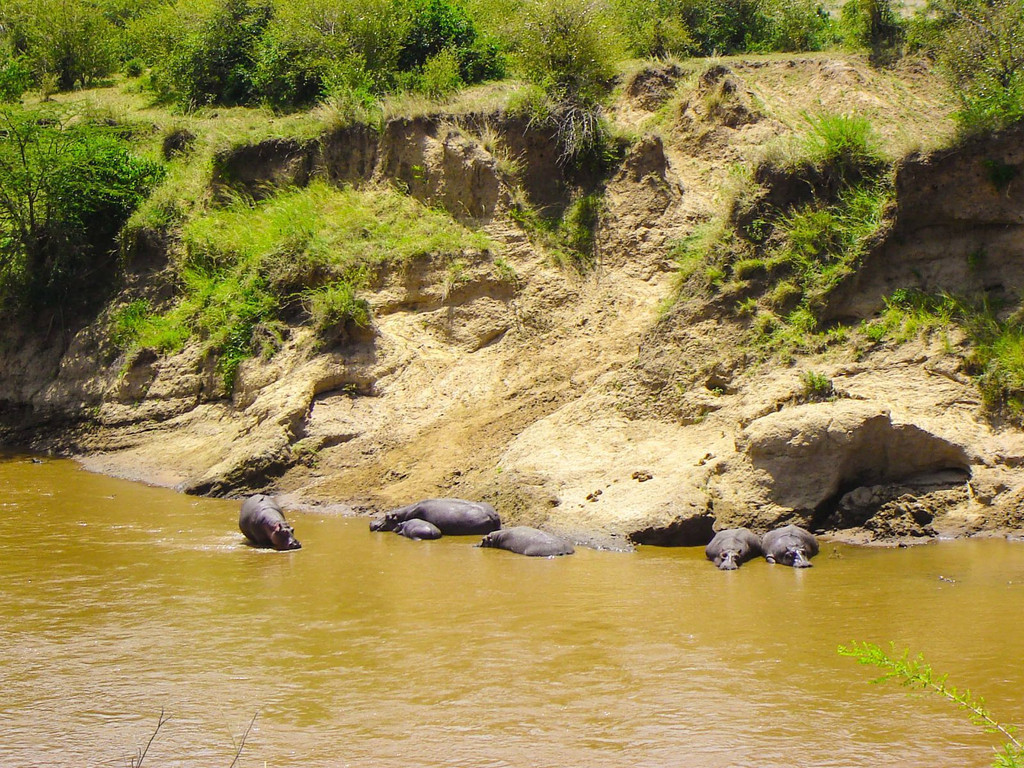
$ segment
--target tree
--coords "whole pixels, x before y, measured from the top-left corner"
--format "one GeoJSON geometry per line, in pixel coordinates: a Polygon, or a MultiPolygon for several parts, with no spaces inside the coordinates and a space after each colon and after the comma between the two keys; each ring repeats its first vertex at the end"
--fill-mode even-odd
{"type": "Polygon", "coordinates": [[[34,71],[36,78],[53,77],[61,90],[70,90],[77,85],[86,86],[112,73],[115,63],[114,55],[116,31],[98,7],[83,0],[13,0],[3,12],[3,24],[16,53],[23,55],[34,71]]]}
{"type": "Polygon", "coordinates": [[[163,174],[161,165],[133,156],[127,144],[108,128],[14,107],[0,107],[0,301],[5,309],[52,307],[55,303],[74,311],[89,302],[98,287],[106,283],[115,260],[116,236],[129,216],[163,174]]]}

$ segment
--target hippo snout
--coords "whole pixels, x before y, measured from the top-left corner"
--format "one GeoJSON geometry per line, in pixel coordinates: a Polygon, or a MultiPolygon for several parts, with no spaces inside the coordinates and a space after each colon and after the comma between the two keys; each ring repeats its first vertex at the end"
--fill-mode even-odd
{"type": "Polygon", "coordinates": [[[792,563],[792,567],[797,568],[806,568],[813,567],[813,565],[802,550],[798,550],[793,553],[792,563]]]}
{"type": "Polygon", "coordinates": [[[740,566],[740,562],[739,553],[732,551],[726,551],[721,553],[716,564],[720,570],[737,570],[740,566]]]}

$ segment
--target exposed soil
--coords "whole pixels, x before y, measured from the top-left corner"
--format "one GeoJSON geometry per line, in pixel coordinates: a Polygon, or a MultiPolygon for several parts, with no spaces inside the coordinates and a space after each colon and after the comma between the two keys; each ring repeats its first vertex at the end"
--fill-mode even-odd
{"type": "MultiPolygon", "coordinates": [[[[127,361],[105,342],[105,315],[70,338],[65,348],[31,333],[13,340],[3,353],[0,398],[10,437],[40,448],[73,452],[90,469],[205,493],[236,496],[259,489],[279,493],[290,506],[367,513],[441,494],[490,500],[508,522],[544,525],[596,546],[705,543],[713,526],[749,525],[760,531],[790,520],[855,541],[891,542],[1024,530],[1024,433],[985,414],[973,382],[960,371],[966,344],[948,335],[897,345],[847,346],[820,356],[783,363],[755,363],[741,322],[710,303],[691,301],[661,309],[674,290],[670,246],[714,214],[731,163],[751,159],[770,139],[798,128],[805,110],[860,112],[876,120],[892,152],[943,140],[950,126],[934,77],[922,68],[879,73],[859,58],[812,57],[732,60],[689,73],[676,66],[651,67],[626,84],[611,117],[644,134],[605,183],[596,267],[583,276],[557,266],[508,215],[516,183],[538,208],[563,208],[581,181],[563,173],[550,135],[506,115],[394,120],[381,133],[364,125],[338,131],[317,142],[275,141],[218,157],[213,188],[262,194],[316,177],[357,184],[398,183],[411,194],[489,232],[499,251],[468,254],[465,279],[446,287],[444,266],[425,257],[404,273],[385,276],[369,298],[376,321],[371,334],[341,335],[335,348],[317,351],[307,329],[295,328],[285,348],[271,359],[244,362],[230,398],[221,389],[212,364],[197,345],[169,359],[145,352],[127,361]],[[809,403],[800,376],[810,369],[831,379],[834,397],[809,403]],[[519,178],[508,178],[503,152],[521,160],[519,178]],[[515,275],[495,269],[500,256],[515,275]]],[[[1021,136],[1004,136],[953,151],[909,156],[899,173],[899,207],[890,235],[829,307],[834,318],[852,323],[871,316],[895,285],[954,291],[981,289],[1013,297],[1024,280],[1024,188],[1017,181],[995,193],[980,175],[988,159],[1019,169],[1021,136]],[[965,267],[978,247],[992,256],[979,270],[965,267]]],[[[156,241],[141,249],[121,300],[166,290],[156,241]]]]}

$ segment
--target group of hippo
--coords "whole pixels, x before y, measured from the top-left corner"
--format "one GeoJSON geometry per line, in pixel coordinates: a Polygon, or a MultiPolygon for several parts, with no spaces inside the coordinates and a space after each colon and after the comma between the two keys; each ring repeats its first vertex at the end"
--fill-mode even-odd
{"type": "MultiPolygon", "coordinates": [[[[573,554],[574,548],[572,544],[548,532],[526,526],[503,528],[498,513],[491,504],[455,499],[427,499],[388,512],[370,523],[371,531],[393,531],[414,540],[437,539],[444,535],[484,535],[478,547],[504,549],[519,554],[537,557],[549,557],[573,554]]],[[[265,495],[255,495],[244,500],[240,511],[239,528],[249,541],[258,546],[289,550],[302,548],[275,499],[265,495]]]]}
{"type": "Polygon", "coordinates": [[[811,567],[810,559],[819,552],[816,538],[809,532],[792,524],[767,532],[762,538],[745,528],[725,529],[717,532],[705,550],[706,557],[722,570],[735,570],[746,561],[763,554],[769,563],[777,563],[798,568],[811,567]]]}
{"type": "Polygon", "coordinates": [[[542,530],[528,526],[502,527],[500,517],[494,507],[488,503],[445,498],[424,500],[389,511],[384,516],[371,520],[370,531],[392,531],[413,540],[436,539],[446,535],[483,535],[478,547],[504,549],[518,554],[536,557],[550,557],[574,554],[574,546],[564,539],[542,530]]]}
{"type": "MultiPolygon", "coordinates": [[[[392,510],[370,522],[370,531],[392,531],[413,540],[437,539],[445,535],[483,535],[478,547],[503,549],[526,556],[547,557],[574,554],[574,546],[567,541],[546,531],[527,526],[503,528],[497,511],[489,503],[442,498],[424,500],[392,510]]],[[[744,562],[763,554],[768,562],[800,568],[811,566],[810,560],[818,551],[817,541],[811,533],[794,525],[788,525],[759,537],[745,527],[719,531],[705,549],[706,557],[722,570],[735,570],[744,562]]],[[[302,548],[274,498],[261,494],[247,498],[240,508],[239,529],[254,545],[282,551],[302,548]]]]}

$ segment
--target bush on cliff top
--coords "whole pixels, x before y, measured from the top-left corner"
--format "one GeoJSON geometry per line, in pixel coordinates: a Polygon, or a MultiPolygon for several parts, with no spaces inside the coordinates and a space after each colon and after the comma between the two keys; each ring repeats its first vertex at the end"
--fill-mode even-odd
{"type": "Polygon", "coordinates": [[[33,111],[11,106],[0,108],[0,307],[7,310],[49,309],[64,312],[79,311],[114,281],[118,264],[116,239],[122,226],[164,172],[159,164],[136,156],[127,142],[111,126],[91,123],[79,116],[33,111]]]}

